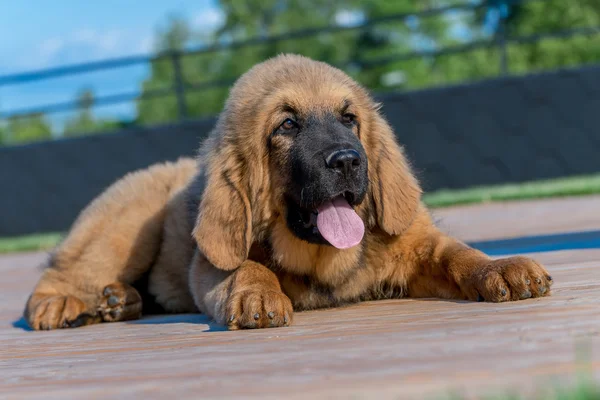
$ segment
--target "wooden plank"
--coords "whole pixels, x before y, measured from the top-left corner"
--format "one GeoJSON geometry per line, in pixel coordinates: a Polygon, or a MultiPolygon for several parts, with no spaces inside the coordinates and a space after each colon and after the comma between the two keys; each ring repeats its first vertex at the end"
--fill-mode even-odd
{"type": "MultiPolygon", "coordinates": [[[[256,331],[227,332],[201,315],[157,316],[127,323],[104,324],[72,330],[33,332],[24,330],[19,320],[23,305],[39,274],[37,268],[44,254],[26,254],[3,256],[0,262],[0,398],[174,398],[259,397],[322,398],[327,397],[420,398],[447,393],[451,389],[460,389],[471,395],[507,387],[526,393],[572,379],[577,370],[576,347],[583,344],[595,379],[600,378],[600,249],[541,253],[532,255],[547,265],[556,282],[552,297],[499,304],[430,300],[406,300],[371,302],[337,309],[298,313],[294,327],[256,331]]],[[[510,211],[503,217],[478,219],[483,208],[473,211],[463,208],[445,211],[446,221],[455,219],[454,212],[469,220],[474,231],[483,232],[477,239],[486,237],[485,225],[491,221],[511,223],[510,211]]],[[[550,224],[546,220],[536,232],[539,215],[522,218],[519,225],[495,230],[509,236],[512,228],[521,233],[524,225],[534,234],[543,234],[550,224]]],[[[555,226],[570,227],[566,213],[556,213],[555,226]]],[[[560,209],[574,200],[567,199],[554,204],[560,209]]],[[[494,213],[502,214],[502,209],[491,207],[494,213]]],[[[544,201],[539,207],[551,207],[544,201]]],[[[463,218],[457,226],[462,230],[463,218]]]]}
{"type": "Polygon", "coordinates": [[[434,217],[440,227],[446,231],[466,241],[477,241],[525,236],[596,230],[600,227],[600,194],[591,196],[547,199],[542,201],[536,200],[500,203],[467,205],[433,210],[434,217]]]}

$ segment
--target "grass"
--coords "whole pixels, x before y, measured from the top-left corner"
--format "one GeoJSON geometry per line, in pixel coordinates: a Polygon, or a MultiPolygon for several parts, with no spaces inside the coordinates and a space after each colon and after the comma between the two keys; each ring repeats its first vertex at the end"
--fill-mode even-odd
{"type": "Polygon", "coordinates": [[[600,174],[580,176],[520,183],[491,186],[484,186],[455,190],[441,190],[425,194],[423,198],[426,204],[431,207],[445,207],[455,205],[504,201],[584,195],[600,193],[600,174]]]}
{"type": "MultiPolygon", "coordinates": [[[[531,199],[554,197],[583,195],[600,193],[600,173],[595,175],[581,176],[504,185],[474,187],[468,189],[444,190],[428,193],[423,196],[424,201],[429,207],[436,208],[465,204],[531,199]]],[[[56,246],[63,237],[62,233],[49,233],[7,238],[0,238],[0,253],[46,250],[56,246]]]]}
{"type": "MultiPolygon", "coordinates": [[[[517,395],[496,395],[477,397],[483,400],[566,400],[596,400],[600,399],[600,390],[596,387],[590,384],[580,384],[570,388],[561,388],[545,391],[541,394],[533,397],[525,397],[517,395]]],[[[452,395],[444,398],[451,400],[462,400],[465,398],[460,395],[452,395]]]]}
{"type": "MultiPolygon", "coordinates": [[[[503,394],[476,396],[482,400],[569,400],[600,400],[600,388],[589,378],[584,379],[580,379],[579,382],[572,386],[559,387],[559,386],[550,384],[544,388],[539,389],[536,395],[526,397],[516,394],[503,394]]],[[[442,396],[439,400],[443,399],[452,400],[463,400],[465,397],[459,394],[455,393],[448,396],[442,396]]]]}
{"type": "MultiPolygon", "coordinates": [[[[556,388],[544,391],[536,396],[531,397],[527,397],[527,399],[536,400],[596,400],[600,399],[600,390],[595,386],[589,383],[581,383],[569,388],[556,388]]],[[[522,396],[511,394],[507,395],[501,395],[483,396],[481,400],[525,400],[526,398],[522,396]]],[[[455,396],[456,400],[460,399],[460,396],[455,396]]]]}
{"type": "Polygon", "coordinates": [[[59,243],[63,236],[63,234],[57,233],[49,233],[45,234],[38,234],[16,237],[4,238],[0,238],[0,253],[11,253],[29,251],[38,251],[51,249],[59,243]]]}

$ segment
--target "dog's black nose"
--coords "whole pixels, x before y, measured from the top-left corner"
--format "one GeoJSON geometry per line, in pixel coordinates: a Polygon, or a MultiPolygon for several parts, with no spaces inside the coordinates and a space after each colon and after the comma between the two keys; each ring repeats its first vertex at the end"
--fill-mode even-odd
{"type": "Polygon", "coordinates": [[[359,166],[361,162],[360,154],[356,150],[350,149],[344,149],[342,150],[337,150],[329,154],[326,158],[326,163],[327,167],[334,169],[347,176],[351,171],[359,166]]]}

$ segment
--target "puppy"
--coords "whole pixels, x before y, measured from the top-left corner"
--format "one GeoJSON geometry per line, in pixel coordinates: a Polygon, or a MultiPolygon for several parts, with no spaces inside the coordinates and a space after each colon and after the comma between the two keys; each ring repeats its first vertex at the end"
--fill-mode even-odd
{"type": "Polygon", "coordinates": [[[359,301],[408,297],[503,302],[550,295],[552,279],[544,267],[530,258],[516,257],[495,260],[436,229],[421,199],[421,189],[391,128],[368,92],[344,73],[324,63],[295,55],[280,55],[255,66],[236,82],[213,131],[202,146],[198,160],[186,159],[158,165],[125,176],[93,201],[79,216],[65,240],[56,248],[26,305],[25,317],[33,329],[55,329],[139,318],[143,312],[203,312],[232,329],[278,327],[292,324],[294,311],[336,306],[359,301]]]}

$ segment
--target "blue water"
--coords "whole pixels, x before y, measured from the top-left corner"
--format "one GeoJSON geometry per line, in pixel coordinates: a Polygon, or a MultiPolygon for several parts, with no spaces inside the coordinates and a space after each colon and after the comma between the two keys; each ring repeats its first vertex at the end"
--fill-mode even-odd
{"type": "Polygon", "coordinates": [[[582,232],[520,237],[510,239],[470,242],[469,245],[484,252],[489,255],[496,256],[520,253],[524,253],[545,252],[563,250],[588,249],[600,249],[600,231],[588,231],[582,232]]]}

